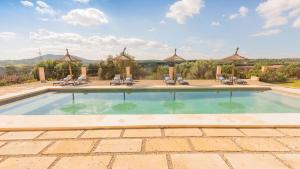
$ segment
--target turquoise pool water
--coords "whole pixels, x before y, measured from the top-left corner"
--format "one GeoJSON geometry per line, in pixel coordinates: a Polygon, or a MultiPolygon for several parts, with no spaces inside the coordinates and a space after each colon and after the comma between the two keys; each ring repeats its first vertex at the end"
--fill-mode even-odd
{"type": "Polygon", "coordinates": [[[212,90],[208,91],[198,90],[165,90],[161,91],[155,90],[141,90],[137,91],[109,91],[69,92],[65,93],[61,92],[50,92],[39,95],[0,106],[0,115],[67,115],[90,114],[213,114],[250,113],[300,113],[300,98],[286,96],[269,91],[222,91],[212,90]]]}

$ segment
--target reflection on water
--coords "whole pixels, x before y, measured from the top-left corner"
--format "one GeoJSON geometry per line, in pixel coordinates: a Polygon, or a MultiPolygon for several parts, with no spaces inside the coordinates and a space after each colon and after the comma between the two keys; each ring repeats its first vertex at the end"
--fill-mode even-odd
{"type": "Polygon", "coordinates": [[[165,108],[170,111],[167,112],[171,112],[174,113],[178,111],[183,109],[185,106],[186,105],[182,102],[174,101],[167,101],[163,103],[164,108],[165,108]]]}
{"type": "Polygon", "coordinates": [[[136,104],[132,103],[120,103],[122,104],[117,104],[112,107],[113,110],[116,111],[120,112],[125,111],[127,112],[132,110],[136,108],[137,106],[136,104]]]}
{"type": "Polygon", "coordinates": [[[76,104],[72,104],[64,106],[61,108],[59,109],[63,112],[65,112],[65,114],[72,114],[74,115],[79,113],[80,112],[84,111],[87,107],[87,105],[82,103],[78,103],[76,104]]]}
{"type": "Polygon", "coordinates": [[[237,102],[231,102],[233,101],[229,102],[219,102],[218,105],[219,105],[225,109],[229,109],[233,110],[237,109],[241,110],[246,107],[242,104],[237,102]]]}

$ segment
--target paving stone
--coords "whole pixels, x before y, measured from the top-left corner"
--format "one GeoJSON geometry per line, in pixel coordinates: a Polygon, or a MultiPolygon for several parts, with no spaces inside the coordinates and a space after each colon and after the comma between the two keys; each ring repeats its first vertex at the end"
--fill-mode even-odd
{"type": "Polygon", "coordinates": [[[235,141],[236,143],[242,147],[242,149],[249,151],[289,151],[289,149],[273,139],[269,138],[237,138],[235,141]]]}
{"type": "Polygon", "coordinates": [[[101,156],[77,156],[67,157],[63,157],[54,165],[52,169],[107,169],[107,167],[111,159],[111,156],[105,155],[101,156]]]}
{"type": "Polygon", "coordinates": [[[44,131],[21,131],[17,132],[8,132],[0,136],[0,140],[11,140],[26,139],[33,139],[35,138],[43,132],[44,131]]]}
{"type": "Polygon", "coordinates": [[[160,137],[161,135],[161,130],[159,129],[126,129],[124,135],[124,137],[160,137]]]}
{"type": "Polygon", "coordinates": [[[165,135],[166,136],[202,136],[202,133],[200,129],[196,128],[176,128],[172,129],[164,129],[165,135]]]}
{"type": "Polygon", "coordinates": [[[96,141],[97,140],[59,140],[61,141],[57,141],[46,150],[43,154],[61,154],[78,153],[89,153],[92,148],[96,141]]]}
{"type": "Polygon", "coordinates": [[[207,136],[244,136],[243,133],[242,134],[239,130],[231,128],[224,128],[226,129],[220,128],[204,128],[202,129],[207,136]]]}
{"type": "Polygon", "coordinates": [[[253,154],[243,153],[245,154],[239,153],[235,153],[237,154],[225,154],[225,156],[233,167],[235,169],[288,169],[288,167],[287,167],[282,163],[270,154],[253,154]]]}
{"type": "Polygon", "coordinates": [[[279,130],[285,134],[289,136],[300,136],[300,128],[281,128],[277,129],[279,130]]]}
{"type": "Polygon", "coordinates": [[[0,141],[0,147],[6,143],[7,142],[0,141]]]}
{"type": "Polygon", "coordinates": [[[95,152],[139,152],[141,151],[142,139],[104,139],[106,140],[101,140],[99,144],[95,150],[95,152]]]}
{"type": "Polygon", "coordinates": [[[187,140],[188,139],[178,138],[155,138],[151,139],[147,139],[146,142],[146,151],[152,151],[150,152],[157,151],[191,151],[191,149],[187,140]]]}
{"type": "Polygon", "coordinates": [[[47,131],[47,132],[42,134],[38,139],[56,139],[71,138],[76,138],[84,131],[82,130],[76,130],[72,131],[47,131]]]}
{"type": "Polygon", "coordinates": [[[240,149],[231,139],[227,138],[190,138],[191,141],[195,149],[195,150],[200,151],[240,151],[240,149]]]}
{"type": "Polygon", "coordinates": [[[105,138],[120,137],[122,130],[88,130],[80,137],[83,138],[105,138]]]}
{"type": "Polygon", "coordinates": [[[48,145],[52,142],[48,141],[25,141],[21,142],[17,141],[19,142],[10,142],[2,147],[0,149],[0,155],[13,155],[30,154],[37,154],[42,150],[48,145]]]}
{"type": "Polygon", "coordinates": [[[293,168],[296,169],[300,169],[300,154],[277,154],[276,156],[282,160],[287,164],[293,168]]]}
{"type": "Polygon", "coordinates": [[[150,154],[152,155],[117,155],[115,160],[112,166],[112,169],[168,169],[167,158],[166,160],[166,155],[154,155],[150,154]]]}
{"type": "Polygon", "coordinates": [[[279,141],[286,145],[290,148],[296,151],[300,151],[300,138],[282,138],[278,139],[279,141]]]}
{"type": "Polygon", "coordinates": [[[16,158],[9,158],[4,161],[1,163],[0,164],[0,169],[46,169],[53,163],[56,158],[57,157],[20,157],[16,158]]]}
{"type": "Polygon", "coordinates": [[[239,129],[248,136],[266,137],[271,136],[284,136],[284,134],[283,134],[278,131],[274,129],[239,129]]]}
{"type": "Polygon", "coordinates": [[[211,154],[205,153],[207,154],[172,154],[171,156],[171,160],[173,165],[173,169],[229,169],[229,167],[227,165],[218,154],[211,154]]]}

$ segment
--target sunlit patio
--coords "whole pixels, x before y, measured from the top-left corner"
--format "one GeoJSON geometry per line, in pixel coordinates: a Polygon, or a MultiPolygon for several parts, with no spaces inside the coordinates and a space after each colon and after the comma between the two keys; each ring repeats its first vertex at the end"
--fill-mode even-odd
{"type": "Polygon", "coordinates": [[[154,128],[150,129],[130,129],[96,130],[74,130],[52,131],[21,131],[23,132],[9,131],[0,133],[0,169],[22,169],[26,168],[35,169],[83,169],[88,168],[107,169],[122,169],[126,168],[135,169],[203,169],[211,168],[226,169],[251,169],[255,168],[270,169],[296,169],[300,167],[300,138],[300,128],[262,128],[258,129],[240,128],[154,128]]]}

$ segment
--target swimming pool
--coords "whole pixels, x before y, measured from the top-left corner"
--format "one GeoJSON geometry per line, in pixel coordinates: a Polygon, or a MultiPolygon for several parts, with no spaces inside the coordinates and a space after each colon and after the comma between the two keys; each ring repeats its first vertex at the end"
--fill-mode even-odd
{"type": "Polygon", "coordinates": [[[300,98],[282,95],[268,90],[264,91],[242,90],[185,90],[169,89],[167,90],[116,90],[86,91],[78,92],[73,91],[63,92],[48,92],[38,95],[0,106],[0,115],[69,115],[92,114],[231,114],[254,113],[300,113],[300,98]]]}

